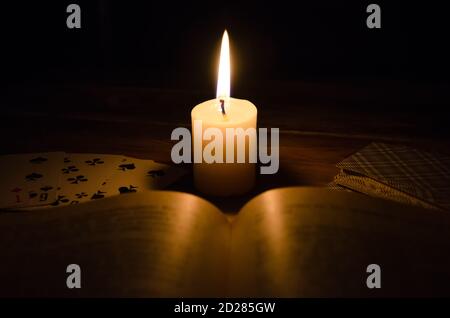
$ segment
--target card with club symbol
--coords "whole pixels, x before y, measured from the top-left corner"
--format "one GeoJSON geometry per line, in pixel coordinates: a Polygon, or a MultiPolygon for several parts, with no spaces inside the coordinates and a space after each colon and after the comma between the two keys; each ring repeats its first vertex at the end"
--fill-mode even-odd
{"type": "Polygon", "coordinates": [[[0,156],[0,166],[2,170],[0,181],[0,208],[15,208],[33,206],[39,206],[49,204],[56,200],[56,195],[59,182],[59,172],[63,164],[64,152],[51,152],[49,153],[40,153],[26,154],[8,155],[0,156]]]}
{"type": "Polygon", "coordinates": [[[60,171],[60,185],[56,199],[50,206],[60,206],[72,204],[76,204],[100,198],[96,194],[99,188],[108,178],[112,174],[114,170],[125,157],[117,155],[93,154],[75,154],[66,154],[63,167],[60,171]]]}
{"type": "Polygon", "coordinates": [[[106,197],[116,195],[143,191],[148,190],[153,190],[162,189],[175,181],[182,176],[185,172],[184,170],[176,167],[172,167],[164,164],[158,163],[152,160],[147,160],[132,158],[126,158],[119,163],[115,168],[114,174],[104,182],[97,193],[99,196],[106,197]]]}
{"type": "Polygon", "coordinates": [[[0,167],[3,167],[2,176],[0,180],[0,190],[2,194],[0,198],[0,208],[8,209],[31,210],[40,209],[44,207],[58,207],[72,204],[76,204],[121,194],[152,190],[162,189],[172,183],[185,174],[184,170],[177,167],[173,167],[150,160],[145,160],[115,155],[54,152],[55,153],[41,153],[0,156],[0,167]]]}

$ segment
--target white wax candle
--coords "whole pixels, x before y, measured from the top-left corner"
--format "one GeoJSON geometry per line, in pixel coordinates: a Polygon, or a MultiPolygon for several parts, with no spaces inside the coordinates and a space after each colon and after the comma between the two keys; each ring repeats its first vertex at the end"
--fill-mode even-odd
{"type": "MultiPolygon", "coordinates": [[[[198,105],[192,110],[191,115],[193,131],[193,143],[194,149],[201,142],[202,153],[205,146],[210,141],[203,141],[195,138],[209,128],[218,128],[222,132],[223,140],[223,163],[194,163],[194,181],[197,189],[206,194],[218,196],[227,196],[245,193],[253,187],[255,176],[255,163],[250,163],[251,152],[255,152],[257,142],[256,137],[257,109],[254,104],[246,100],[230,98],[225,102],[225,109],[226,115],[222,113],[220,99],[215,99],[204,102],[198,105]],[[238,144],[236,137],[227,140],[226,128],[242,128],[244,131],[249,128],[255,129],[255,134],[245,138],[245,144],[238,144]],[[245,154],[245,163],[237,163],[237,152],[242,150],[245,154]],[[233,163],[227,163],[227,154],[231,150],[233,154],[233,163]],[[202,120],[201,132],[197,131],[199,127],[195,125],[196,120],[202,120]],[[239,146],[245,149],[238,149],[239,146]],[[253,144],[254,148],[249,146],[253,144]]],[[[256,152],[251,154],[256,156],[256,152]]]]}
{"type": "Polygon", "coordinates": [[[197,188],[203,193],[218,196],[227,196],[245,193],[253,187],[255,176],[255,161],[251,162],[250,157],[256,158],[256,145],[257,139],[256,135],[257,109],[251,102],[230,97],[230,55],[228,34],[225,30],[222,40],[219,65],[217,92],[217,98],[201,103],[194,108],[191,113],[193,136],[194,162],[194,181],[197,188]],[[203,159],[203,151],[211,141],[203,139],[203,132],[209,128],[216,128],[220,130],[222,139],[220,145],[223,154],[219,160],[212,163],[205,162],[197,163],[198,159],[203,159]],[[244,131],[250,128],[255,131],[246,138],[239,138],[233,135],[227,138],[227,128],[237,129],[241,127],[244,131]],[[244,155],[244,160],[237,160],[239,153],[244,155]],[[201,126],[196,125],[200,120],[201,126]]]}

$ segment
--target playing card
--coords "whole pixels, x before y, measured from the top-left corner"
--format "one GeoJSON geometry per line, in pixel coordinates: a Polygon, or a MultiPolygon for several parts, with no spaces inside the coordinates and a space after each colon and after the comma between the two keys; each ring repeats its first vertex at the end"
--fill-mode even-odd
{"type": "Polygon", "coordinates": [[[436,153],[430,153],[406,146],[373,142],[336,165],[343,171],[334,179],[338,183],[344,183],[348,187],[353,186],[357,191],[368,192],[379,194],[388,194],[393,198],[408,197],[408,202],[422,202],[418,205],[427,206],[432,205],[439,209],[450,210],[450,156],[436,153]]]}
{"type": "Polygon", "coordinates": [[[133,158],[126,158],[115,167],[115,172],[99,189],[98,194],[104,197],[121,194],[137,192],[148,190],[162,189],[175,181],[185,173],[185,171],[177,167],[173,167],[150,160],[145,160],[133,158]]]}
{"type": "Polygon", "coordinates": [[[1,173],[0,184],[0,208],[12,208],[38,206],[48,204],[52,202],[56,199],[56,193],[59,182],[59,175],[58,171],[61,169],[64,156],[64,152],[53,152],[49,153],[19,154],[0,156],[0,169],[1,173]]]}
{"type": "Polygon", "coordinates": [[[76,204],[97,199],[102,197],[97,192],[102,185],[114,171],[119,164],[125,157],[117,155],[93,154],[80,154],[74,153],[65,155],[63,168],[60,171],[60,186],[56,199],[50,206],[61,206],[71,204],[76,204]]]}

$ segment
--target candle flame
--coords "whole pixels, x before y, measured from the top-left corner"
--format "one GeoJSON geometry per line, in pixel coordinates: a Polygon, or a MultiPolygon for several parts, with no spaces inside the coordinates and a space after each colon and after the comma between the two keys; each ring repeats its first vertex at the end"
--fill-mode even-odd
{"type": "Polygon", "coordinates": [[[219,100],[219,98],[228,99],[230,96],[230,62],[229,41],[228,34],[226,30],[225,30],[223,35],[220,54],[219,66],[217,88],[217,92],[216,96],[219,100]]]}

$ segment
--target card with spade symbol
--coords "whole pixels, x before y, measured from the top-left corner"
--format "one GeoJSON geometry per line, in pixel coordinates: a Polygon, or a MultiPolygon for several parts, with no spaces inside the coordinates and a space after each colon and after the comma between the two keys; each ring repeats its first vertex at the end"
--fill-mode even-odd
{"type": "Polygon", "coordinates": [[[138,192],[148,190],[153,190],[162,189],[174,182],[183,175],[186,174],[184,170],[177,167],[174,167],[156,162],[152,160],[146,160],[131,158],[127,158],[116,166],[114,174],[99,188],[98,194],[106,197],[114,195],[138,192]]]}
{"type": "Polygon", "coordinates": [[[49,153],[17,154],[0,156],[0,167],[1,171],[0,186],[0,208],[12,208],[29,207],[45,205],[55,201],[56,197],[57,189],[59,185],[59,174],[58,170],[62,168],[64,152],[51,152],[49,153]]]}
{"type": "Polygon", "coordinates": [[[76,204],[96,199],[101,198],[97,193],[100,187],[108,178],[113,172],[116,167],[123,161],[125,157],[117,155],[93,154],[87,154],[67,153],[63,160],[64,166],[59,172],[61,181],[56,200],[50,206],[62,206],[72,204],[76,204]]]}

